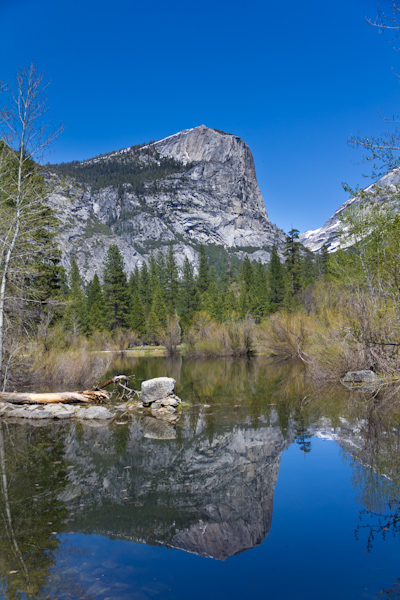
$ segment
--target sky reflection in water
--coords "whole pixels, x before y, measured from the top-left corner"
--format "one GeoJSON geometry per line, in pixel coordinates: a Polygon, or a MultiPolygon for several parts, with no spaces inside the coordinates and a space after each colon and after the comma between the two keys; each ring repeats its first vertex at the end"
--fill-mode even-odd
{"type": "MultiPolygon", "coordinates": [[[[134,370],[138,379],[165,374],[176,377],[178,395],[192,403],[185,410],[173,440],[145,438],[146,422],[134,419],[130,425],[97,427],[73,423],[34,427],[20,423],[1,426],[0,444],[2,483],[0,543],[0,598],[122,598],[221,598],[264,597],[282,599],[374,598],[383,589],[392,588],[400,574],[399,538],[391,525],[378,532],[377,518],[372,513],[384,514],[387,500],[398,497],[398,487],[387,478],[377,477],[367,464],[386,469],[386,474],[397,478],[398,446],[395,416],[389,423],[361,403],[349,403],[338,390],[316,391],[304,387],[297,366],[272,367],[262,357],[253,361],[167,362],[163,359],[136,359],[115,365],[115,372],[134,370]]],[[[399,598],[394,592],[383,598],[399,598]]]]}

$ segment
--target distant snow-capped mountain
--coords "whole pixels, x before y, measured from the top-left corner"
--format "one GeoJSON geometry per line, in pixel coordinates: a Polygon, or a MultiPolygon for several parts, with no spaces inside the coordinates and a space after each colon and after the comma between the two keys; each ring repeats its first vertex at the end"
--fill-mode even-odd
{"type": "MultiPolygon", "coordinates": [[[[334,214],[321,228],[314,230],[310,230],[300,235],[300,242],[313,252],[319,252],[324,244],[327,246],[329,252],[333,252],[337,250],[340,244],[338,236],[338,232],[343,229],[343,225],[340,219],[342,212],[352,204],[360,202],[360,196],[356,196],[343,203],[334,214]]],[[[376,192],[376,201],[381,201],[388,200],[397,192],[400,185],[400,168],[397,168],[384,176],[375,183],[371,185],[364,190],[367,194],[371,194],[371,199],[376,192]]]]}

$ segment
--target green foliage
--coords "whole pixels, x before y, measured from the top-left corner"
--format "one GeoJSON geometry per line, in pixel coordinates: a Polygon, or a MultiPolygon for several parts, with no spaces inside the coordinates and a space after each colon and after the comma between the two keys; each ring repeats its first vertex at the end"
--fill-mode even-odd
{"type": "Polygon", "coordinates": [[[160,322],[157,316],[154,311],[150,311],[147,321],[146,332],[146,336],[147,342],[151,344],[155,344],[158,342],[162,327],[160,322]]]}
{"type": "Polygon", "coordinates": [[[198,289],[195,283],[193,268],[187,257],[185,257],[182,272],[182,276],[179,282],[179,292],[178,296],[179,298],[178,307],[179,313],[182,317],[184,324],[188,324],[193,315],[200,307],[200,298],[198,289]]]}
{"type": "Polygon", "coordinates": [[[160,285],[157,285],[154,295],[152,306],[152,311],[155,315],[161,327],[165,328],[167,321],[167,310],[163,292],[160,285]]]}
{"type": "Polygon", "coordinates": [[[270,312],[275,312],[283,306],[283,301],[285,296],[286,282],[285,270],[283,265],[281,263],[276,246],[274,246],[271,253],[271,258],[268,267],[268,303],[270,312]]]}
{"type": "Polygon", "coordinates": [[[165,263],[165,282],[164,293],[166,304],[168,308],[168,312],[171,316],[174,312],[178,302],[178,289],[179,285],[178,272],[178,266],[174,254],[173,245],[169,243],[165,263]]]}
{"type": "Polygon", "coordinates": [[[152,295],[150,285],[150,278],[148,270],[147,264],[148,263],[144,262],[140,271],[138,286],[139,295],[144,306],[151,304],[152,300],[152,295]]]}
{"type": "Polygon", "coordinates": [[[197,281],[197,285],[200,293],[204,293],[208,288],[210,281],[209,266],[207,257],[205,249],[203,245],[201,245],[199,251],[199,260],[197,281]]]}
{"type": "Polygon", "coordinates": [[[131,297],[130,320],[130,326],[133,330],[141,335],[144,335],[146,331],[146,321],[144,309],[139,295],[138,291],[135,289],[131,297]]]}
{"type": "Polygon", "coordinates": [[[90,238],[101,235],[105,235],[109,236],[113,233],[109,226],[96,219],[92,217],[92,218],[87,221],[86,227],[84,232],[83,237],[90,238]]]}
{"type": "Polygon", "coordinates": [[[64,436],[62,432],[55,436],[51,428],[29,429],[22,427],[6,428],[0,423],[0,460],[2,468],[2,478],[0,488],[0,510],[2,517],[0,524],[0,574],[6,598],[36,598],[43,597],[47,581],[56,561],[56,556],[60,543],[59,538],[52,533],[56,531],[62,531],[67,512],[64,502],[59,499],[67,485],[67,465],[65,461],[64,436]]]}
{"type": "Polygon", "coordinates": [[[322,275],[329,275],[330,271],[330,255],[328,249],[328,248],[325,243],[321,249],[319,255],[319,263],[320,267],[319,274],[322,275]]]}
{"type": "Polygon", "coordinates": [[[285,264],[289,279],[289,283],[292,295],[293,296],[300,290],[301,286],[300,277],[301,273],[300,260],[300,242],[298,241],[299,235],[299,231],[292,228],[288,234],[285,246],[285,252],[286,260],[285,264]]]}
{"type": "MultiPolygon", "coordinates": [[[[198,274],[195,278],[193,266],[186,257],[182,269],[178,268],[174,253],[174,245],[170,243],[166,252],[159,251],[156,257],[151,253],[148,262],[136,267],[127,284],[122,259],[117,246],[111,246],[105,259],[102,290],[97,276],[87,285],[85,311],[81,318],[74,318],[79,326],[68,325],[69,329],[90,335],[102,329],[131,328],[141,339],[152,343],[164,339],[178,339],[176,321],[185,333],[189,329],[196,311],[203,310],[215,323],[224,324],[251,317],[253,323],[258,324],[272,312],[284,306],[293,311],[300,302],[299,297],[291,295],[291,289],[287,284],[285,266],[281,264],[276,247],[272,249],[270,266],[266,267],[259,261],[253,264],[247,255],[239,264],[236,275],[231,269],[230,256],[224,249],[220,257],[227,260],[225,272],[219,275],[215,266],[210,266],[207,248],[200,246],[198,274]]],[[[72,267],[69,297],[82,298],[82,287],[77,284],[76,265],[72,267]]],[[[303,278],[309,280],[311,271],[317,267],[310,257],[299,255],[300,274],[303,268],[308,275],[303,278]]],[[[74,305],[77,311],[80,304],[77,300],[74,305]]],[[[221,337],[220,342],[223,346],[225,337],[221,337]]]]}
{"type": "Polygon", "coordinates": [[[240,269],[239,280],[244,286],[246,292],[248,292],[252,289],[254,282],[254,276],[253,267],[247,255],[246,255],[240,269]]]}
{"type": "Polygon", "coordinates": [[[87,316],[85,298],[82,287],[82,283],[78,267],[75,259],[72,259],[71,267],[69,277],[69,289],[67,299],[67,305],[65,311],[64,321],[67,327],[76,335],[86,332],[87,316]]]}
{"type": "MultiPolygon", "coordinates": [[[[300,285],[301,289],[305,289],[310,285],[315,282],[318,277],[319,273],[318,266],[313,253],[307,249],[303,248],[303,254],[300,258],[300,285]]],[[[327,263],[325,263],[325,268],[326,270],[327,263]]]]}
{"type": "MultiPolygon", "coordinates": [[[[229,253],[223,246],[212,244],[207,244],[203,249],[208,262],[209,268],[213,267],[215,270],[218,278],[226,278],[231,282],[235,277],[240,268],[242,261],[233,253],[239,251],[250,253],[260,249],[257,247],[233,247],[229,249],[229,253]]],[[[200,252],[201,246],[195,246],[195,249],[200,252]]]]}
{"type": "Polygon", "coordinates": [[[330,264],[330,271],[338,278],[352,286],[362,286],[371,292],[380,290],[397,299],[400,297],[400,232],[399,199],[396,193],[391,202],[379,202],[379,196],[364,194],[360,204],[354,203],[340,216],[343,226],[340,236],[341,250],[331,257],[330,264]]]}
{"type": "Polygon", "coordinates": [[[211,318],[217,321],[221,321],[222,315],[222,303],[221,294],[219,289],[215,280],[212,280],[207,289],[203,294],[201,300],[201,306],[202,310],[209,314],[211,318]]]}
{"type": "Polygon", "coordinates": [[[149,267],[148,288],[148,292],[149,302],[152,302],[157,288],[160,284],[160,280],[158,272],[158,265],[152,253],[149,260],[149,267]]]}
{"type": "Polygon", "coordinates": [[[89,333],[93,333],[95,331],[102,331],[105,326],[105,304],[104,297],[99,278],[97,274],[95,274],[92,281],[88,283],[86,291],[87,323],[89,333]]]}
{"type": "Polygon", "coordinates": [[[128,327],[129,315],[129,295],[126,275],[124,268],[123,259],[117,245],[110,245],[104,261],[103,276],[104,293],[106,313],[106,322],[108,329],[123,328],[128,327]]]}
{"type": "MultiPolygon", "coordinates": [[[[38,74],[35,66],[32,62],[29,67],[21,69],[17,74],[15,85],[10,87],[9,93],[2,97],[0,103],[0,316],[0,384],[3,389],[7,382],[8,373],[19,346],[24,344],[23,336],[29,335],[41,328],[45,331],[58,311],[51,301],[59,294],[63,273],[58,264],[60,255],[54,240],[57,221],[47,202],[46,190],[38,166],[34,161],[35,154],[42,151],[60,132],[55,130],[50,134],[48,129],[49,125],[44,116],[47,110],[44,92],[47,86],[43,81],[43,75],[38,74]]],[[[0,86],[0,92],[5,92],[5,86],[0,86]]]]}
{"type": "Polygon", "coordinates": [[[262,319],[260,318],[267,316],[269,311],[268,300],[269,300],[268,293],[268,275],[267,270],[259,259],[254,268],[254,302],[253,315],[258,323],[262,319]]]}

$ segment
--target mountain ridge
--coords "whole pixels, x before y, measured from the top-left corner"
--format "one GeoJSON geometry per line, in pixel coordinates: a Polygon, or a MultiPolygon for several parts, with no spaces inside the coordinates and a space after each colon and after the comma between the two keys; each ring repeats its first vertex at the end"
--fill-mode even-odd
{"type": "Polygon", "coordinates": [[[241,260],[247,254],[251,260],[269,261],[272,246],[276,243],[282,256],[286,236],[283,231],[271,223],[257,182],[253,158],[249,148],[242,139],[201,125],[142,146],[133,146],[85,161],[50,165],[45,175],[52,187],[49,200],[61,223],[59,240],[62,253],[62,263],[68,270],[74,257],[86,282],[101,271],[105,254],[111,244],[117,244],[122,254],[127,272],[133,271],[136,265],[141,266],[155,249],[166,250],[169,243],[173,244],[178,265],[182,266],[186,256],[192,264],[197,265],[198,248],[200,244],[220,246],[241,260]]]}
{"type": "MultiPolygon", "coordinates": [[[[360,203],[362,199],[362,195],[357,195],[344,202],[326,222],[322,227],[302,233],[299,238],[302,244],[311,251],[315,253],[320,251],[323,245],[327,246],[328,251],[332,253],[339,249],[340,245],[339,234],[340,230],[345,228],[340,218],[341,213],[346,210],[349,206],[360,203]]],[[[394,193],[398,193],[398,189],[400,185],[400,167],[387,173],[377,181],[372,184],[363,190],[363,194],[373,202],[382,202],[390,199],[394,193]]]]}

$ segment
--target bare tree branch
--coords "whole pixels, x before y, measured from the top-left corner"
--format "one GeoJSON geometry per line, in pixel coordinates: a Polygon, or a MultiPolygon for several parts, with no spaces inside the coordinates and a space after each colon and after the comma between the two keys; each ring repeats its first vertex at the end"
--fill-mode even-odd
{"type": "Polygon", "coordinates": [[[49,247],[40,235],[44,230],[44,210],[46,198],[43,184],[33,159],[38,160],[46,149],[62,131],[62,127],[52,128],[45,117],[47,110],[47,98],[45,93],[49,84],[45,82],[43,72],[39,74],[33,61],[28,68],[24,68],[17,74],[15,86],[9,89],[1,83],[0,88],[6,103],[0,104],[0,386],[2,381],[4,351],[6,291],[11,279],[14,287],[19,273],[24,273],[25,278],[33,276],[35,269],[35,259],[44,259],[49,247]]]}

